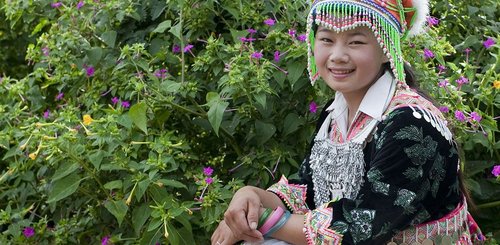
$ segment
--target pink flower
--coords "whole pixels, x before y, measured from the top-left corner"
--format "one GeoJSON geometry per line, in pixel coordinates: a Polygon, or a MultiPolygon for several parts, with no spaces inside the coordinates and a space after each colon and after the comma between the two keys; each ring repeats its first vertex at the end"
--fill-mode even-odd
{"type": "Polygon", "coordinates": [[[194,46],[190,44],[189,44],[185,46],[184,49],[184,53],[188,52],[192,51],[191,50],[194,46]]]}
{"type": "Polygon", "coordinates": [[[289,33],[290,36],[295,37],[296,33],[296,30],[294,29],[289,29],[288,33],[289,33]]]}
{"type": "Polygon", "coordinates": [[[460,77],[460,78],[456,80],[457,84],[461,86],[462,85],[470,82],[469,81],[469,80],[463,76],[460,77]]]}
{"type": "Polygon", "coordinates": [[[251,58],[257,59],[261,59],[263,56],[264,55],[260,52],[254,52],[251,56],[251,58]]]}
{"type": "Polygon", "coordinates": [[[268,25],[269,26],[273,26],[275,24],[275,20],[271,18],[264,20],[264,24],[268,25]]]}
{"type": "Polygon", "coordinates": [[[438,83],[439,88],[440,87],[445,87],[449,85],[450,84],[448,80],[446,79],[441,81],[438,83]]]}
{"type": "Polygon", "coordinates": [[[178,45],[173,45],[172,50],[173,53],[179,53],[181,51],[181,47],[178,45]]]}
{"type": "Polygon", "coordinates": [[[427,19],[427,22],[430,27],[440,24],[438,23],[440,22],[438,18],[431,16],[430,15],[427,19]]]}
{"type": "Polygon", "coordinates": [[[257,39],[253,38],[240,37],[239,39],[243,42],[252,42],[256,40],[257,39]]]}
{"type": "Polygon", "coordinates": [[[55,99],[57,101],[63,99],[64,95],[65,94],[61,92],[59,93],[58,94],[55,99]]]}
{"type": "Polygon", "coordinates": [[[156,71],[154,75],[159,78],[164,79],[166,77],[167,73],[167,69],[163,68],[161,69],[156,71]]]}
{"type": "Polygon", "coordinates": [[[35,231],[33,227],[27,227],[23,229],[23,235],[27,238],[29,238],[35,235],[35,231]]]}
{"type": "Polygon", "coordinates": [[[317,105],[313,100],[309,105],[309,111],[312,113],[316,113],[317,111],[317,105]]]}
{"type": "Polygon", "coordinates": [[[54,2],[56,3],[52,3],[51,6],[53,8],[58,8],[63,5],[62,4],[61,2],[54,2]]]}
{"type": "Polygon", "coordinates": [[[210,167],[204,167],[203,170],[203,174],[207,176],[211,176],[212,175],[214,170],[210,167]]]}
{"type": "Polygon", "coordinates": [[[306,40],[306,35],[304,34],[302,34],[298,36],[297,39],[298,40],[302,42],[305,42],[306,40]]]}
{"type": "Polygon", "coordinates": [[[128,101],[122,101],[121,103],[122,107],[127,108],[131,107],[130,106],[130,102],[128,101]]]}
{"type": "Polygon", "coordinates": [[[500,176],[500,165],[495,165],[497,166],[494,166],[491,173],[496,177],[500,176]]]}
{"type": "Polygon", "coordinates": [[[449,108],[446,106],[443,106],[439,107],[439,110],[444,113],[448,113],[449,112],[449,108]]]}
{"type": "Polygon", "coordinates": [[[110,237],[108,236],[104,236],[101,241],[101,245],[108,245],[108,244],[110,237]]]}
{"type": "Polygon", "coordinates": [[[493,38],[489,37],[486,41],[483,42],[483,46],[487,49],[496,44],[495,40],[493,38]]]}
{"type": "Polygon", "coordinates": [[[469,48],[466,48],[464,51],[468,56],[469,54],[472,50],[469,48]]]}
{"type": "Polygon", "coordinates": [[[455,113],[455,117],[458,121],[462,122],[466,120],[466,118],[463,112],[462,112],[458,110],[456,110],[455,113]]]}
{"type": "Polygon", "coordinates": [[[82,7],[84,6],[84,2],[83,1],[79,1],[77,5],[76,6],[76,7],[78,10],[82,7]]]}
{"type": "Polygon", "coordinates": [[[114,105],[115,105],[119,102],[119,98],[117,97],[113,97],[111,100],[113,104],[114,105]]]}
{"type": "Polygon", "coordinates": [[[275,62],[279,62],[280,60],[280,51],[275,51],[274,56],[274,60],[275,62]]]}
{"type": "Polygon", "coordinates": [[[447,68],[446,67],[442,65],[438,65],[439,74],[440,73],[441,73],[445,72],[447,68]]]}
{"type": "Polygon", "coordinates": [[[49,56],[49,51],[51,50],[47,47],[43,47],[42,50],[43,55],[45,56],[49,56]]]}
{"type": "Polygon", "coordinates": [[[88,66],[84,65],[84,67],[86,71],[86,75],[87,77],[91,77],[94,76],[95,70],[96,69],[92,66],[88,66]]]}
{"type": "Polygon", "coordinates": [[[427,59],[435,57],[434,53],[430,50],[426,48],[424,50],[424,57],[427,59]]]}
{"type": "Polygon", "coordinates": [[[206,184],[209,185],[213,183],[213,179],[211,177],[207,177],[205,180],[206,184]]]}
{"type": "Polygon", "coordinates": [[[476,112],[472,112],[470,115],[470,116],[473,121],[480,122],[482,118],[480,114],[476,112]]]}
{"type": "Polygon", "coordinates": [[[246,30],[251,34],[255,34],[257,31],[254,29],[250,28],[246,30]]]}
{"type": "Polygon", "coordinates": [[[47,119],[50,117],[50,110],[47,109],[43,114],[43,116],[46,120],[47,119]]]}

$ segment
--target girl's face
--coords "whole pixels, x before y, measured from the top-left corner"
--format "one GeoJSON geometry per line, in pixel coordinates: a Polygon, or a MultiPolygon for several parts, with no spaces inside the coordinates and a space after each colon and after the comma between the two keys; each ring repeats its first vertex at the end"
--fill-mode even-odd
{"type": "Polygon", "coordinates": [[[381,75],[382,69],[382,64],[388,61],[371,30],[366,27],[358,27],[354,29],[337,33],[324,27],[318,27],[315,38],[314,55],[319,74],[331,89],[342,92],[346,96],[354,96],[362,98],[368,89],[376,80],[381,75]]]}

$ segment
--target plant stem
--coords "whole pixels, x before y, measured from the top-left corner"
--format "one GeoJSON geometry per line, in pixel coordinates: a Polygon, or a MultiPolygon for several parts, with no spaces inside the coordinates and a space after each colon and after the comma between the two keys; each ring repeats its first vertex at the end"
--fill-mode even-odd
{"type": "Polygon", "coordinates": [[[496,202],[492,202],[478,205],[476,206],[481,209],[494,207],[499,206],[500,206],[500,201],[494,201],[496,202]]]}

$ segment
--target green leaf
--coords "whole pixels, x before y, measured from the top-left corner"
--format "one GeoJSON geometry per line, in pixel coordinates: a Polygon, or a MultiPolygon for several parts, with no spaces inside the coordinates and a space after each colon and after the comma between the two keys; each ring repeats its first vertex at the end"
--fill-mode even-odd
{"type": "Polygon", "coordinates": [[[304,71],[306,66],[303,62],[289,62],[287,65],[288,75],[288,79],[293,88],[293,86],[303,74],[304,71]]]}
{"type": "Polygon", "coordinates": [[[298,115],[294,113],[291,113],[287,115],[284,121],[284,125],[283,134],[285,136],[296,131],[303,123],[299,116],[298,115]]]}
{"type": "Polygon", "coordinates": [[[146,180],[140,181],[137,186],[136,193],[135,191],[135,196],[137,201],[141,201],[140,200],[144,194],[148,187],[151,182],[151,180],[147,179],[146,180]]]}
{"type": "Polygon", "coordinates": [[[102,57],[103,52],[102,48],[98,47],[93,47],[93,48],[87,51],[87,55],[89,59],[89,62],[94,65],[98,65],[98,64],[102,57]]]}
{"type": "Polygon", "coordinates": [[[74,173],[54,182],[53,185],[52,189],[49,194],[47,202],[50,203],[56,202],[72,194],[78,189],[79,185],[82,180],[77,173],[74,173]]]}
{"type": "Polygon", "coordinates": [[[115,181],[111,181],[105,184],[104,183],[104,188],[108,189],[109,190],[118,189],[122,188],[123,184],[122,180],[113,180],[115,181]]]}
{"type": "Polygon", "coordinates": [[[181,25],[180,21],[179,23],[178,23],[174,26],[170,28],[169,32],[171,33],[180,40],[182,40],[181,25]]]}
{"type": "Polygon", "coordinates": [[[129,116],[134,124],[146,134],[148,134],[147,125],[147,115],[146,117],[147,106],[143,101],[132,106],[129,111],[129,116]]]}
{"type": "Polygon", "coordinates": [[[128,113],[124,114],[123,114],[117,118],[117,123],[123,126],[128,129],[131,129],[132,125],[132,121],[128,113]]]}
{"type": "Polygon", "coordinates": [[[151,11],[151,18],[153,21],[155,20],[163,13],[167,6],[165,1],[156,1],[152,4],[151,11]]]}
{"type": "Polygon", "coordinates": [[[171,20],[167,20],[162,22],[152,31],[155,33],[163,33],[166,29],[171,27],[171,20]]]}
{"type": "Polygon", "coordinates": [[[116,39],[117,35],[117,32],[115,31],[105,31],[101,36],[102,41],[106,44],[111,48],[114,48],[115,46],[116,39]]]}
{"type": "Polygon", "coordinates": [[[97,170],[101,169],[100,168],[101,163],[105,155],[104,151],[100,151],[100,150],[94,153],[89,155],[88,157],[90,161],[97,170]]]}
{"type": "Polygon", "coordinates": [[[181,87],[181,83],[179,83],[174,81],[168,80],[166,80],[161,83],[161,91],[168,93],[177,93],[181,87]]]}
{"type": "Polygon", "coordinates": [[[255,122],[256,136],[257,144],[260,145],[264,144],[266,142],[273,136],[276,131],[276,127],[272,124],[263,122],[259,120],[255,122]]]}
{"type": "Polygon", "coordinates": [[[152,220],[151,220],[148,226],[147,230],[148,232],[156,229],[161,226],[163,222],[162,221],[160,218],[156,218],[152,220]]]}
{"type": "Polygon", "coordinates": [[[52,177],[52,181],[56,181],[72,173],[79,168],[79,164],[78,163],[64,162],[57,168],[57,169],[55,173],[52,177]]]}
{"type": "Polygon", "coordinates": [[[187,186],[180,182],[175,180],[174,180],[161,179],[157,181],[167,186],[168,186],[176,188],[182,188],[187,189],[187,186]]]}
{"type": "Polygon", "coordinates": [[[120,226],[128,210],[128,206],[126,204],[124,200],[120,200],[116,201],[114,200],[110,200],[112,201],[107,201],[105,204],[105,208],[116,218],[120,226]]]}
{"type": "Polygon", "coordinates": [[[254,96],[254,97],[257,102],[258,103],[264,108],[266,108],[266,104],[267,98],[266,94],[262,92],[263,93],[259,93],[255,95],[254,96]]]}
{"type": "Polygon", "coordinates": [[[146,202],[139,207],[134,209],[132,215],[132,224],[136,235],[138,236],[141,234],[141,230],[148,218],[150,217],[152,210],[148,205],[146,202]]]}
{"type": "Polygon", "coordinates": [[[219,129],[222,121],[225,110],[228,107],[229,103],[220,100],[220,98],[218,94],[213,92],[211,92],[207,94],[207,101],[210,108],[207,114],[208,118],[208,119],[216,134],[218,136],[219,129]]]}
{"type": "Polygon", "coordinates": [[[43,28],[49,24],[50,24],[50,21],[46,18],[42,18],[40,22],[36,25],[31,34],[32,36],[40,32],[43,28]]]}

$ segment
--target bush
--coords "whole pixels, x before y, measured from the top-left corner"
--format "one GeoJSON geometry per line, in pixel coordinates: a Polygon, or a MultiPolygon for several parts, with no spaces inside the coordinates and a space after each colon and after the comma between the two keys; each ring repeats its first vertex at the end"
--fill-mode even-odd
{"type": "MultiPolygon", "coordinates": [[[[303,40],[308,5],[302,2],[266,1],[122,0],[98,1],[34,1],[8,0],[0,6],[2,52],[0,95],[0,157],[0,241],[16,243],[82,243],[153,244],[157,242],[173,244],[206,244],[235,190],[246,184],[266,187],[282,174],[294,176],[311,138],[317,117],[316,104],[323,105],[333,94],[323,85],[310,86],[306,73],[306,44],[303,40]],[[25,49],[27,64],[18,59],[25,49]]],[[[468,182],[483,214],[483,230],[494,233],[500,229],[495,223],[499,216],[489,214],[498,210],[499,182],[489,172],[499,157],[498,130],[495,117],[498,113],[500,98],[492,81],[498,81],[498,43],[486,49],[481,43],[488,37],[498,40],[498,12],[462,3],[448,11],[451,2],[441,1],[434,7],[443,23],[429,29],[427,37],[413,40],[406,50],[416,68],[423,87],[451,110],[450,121],[457,130],[457,137],[463,145],[464,165],[468,182]],[[454,15],[476,10],[472,20],[456,21],[454,15]],[[453,117],[455,109],[465,113],[466,121],[459,121],[453,117]],[[436,57],[426,59],[422,54],[424,48],[431,49],[436,57]],[[469,80],[461,86],[453,83],[462,76],[469,80]],[[473,50],[465,60],[461,52],[467,47],[473,50]],[[436,86],[442,79],[448,79],[450,86],[436,86]],[[440,72],[433,66],[445,65],[448,70],[440,72]],[[475,111],[483,118],[470,117],[475,111]]]]}

